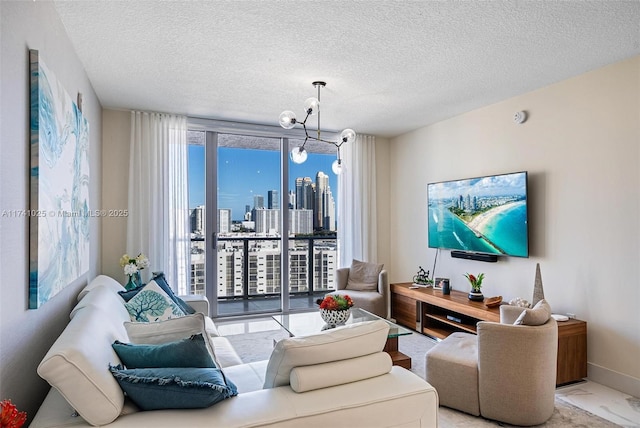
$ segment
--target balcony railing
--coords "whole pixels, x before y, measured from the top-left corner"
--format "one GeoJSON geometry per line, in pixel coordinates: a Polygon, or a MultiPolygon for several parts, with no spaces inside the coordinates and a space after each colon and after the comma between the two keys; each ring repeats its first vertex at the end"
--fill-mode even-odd
{"type": "MultiPolygon", "coordinates": [[[[208,279],[215,275],[218,280],[218,301],[221,303],[241,300],[279,298],[282,286],[280,237],[228,236],[218,236],[216,243],[218,253],[215,272],[208,273],[208,279]],[[220,275],[220,270],[224,270],[224,274],[220,275]]],[[[328,291],[335,290],[335,280],[337,265],[336,236],[309,236],[289,237],[289,295],[295,298],[308,297],[310,302],[312,297],[324,295],[328,291]]],[[[191,293],[205,294],[204,252],[205,248],[204,238],[192,238],[192,274],[191,293]]]]}

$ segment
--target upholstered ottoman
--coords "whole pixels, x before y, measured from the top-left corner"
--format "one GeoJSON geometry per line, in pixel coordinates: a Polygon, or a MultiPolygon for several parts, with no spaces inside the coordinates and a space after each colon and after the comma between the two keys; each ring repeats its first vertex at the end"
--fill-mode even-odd
{"type": "Polygon", "coordinates": [[[453,333],[435,346],[426,353],[426,379],[437,391],[441,405],[459,410],[476,416],[480,414],[479,406],[477,352],[477,337],[471,334],[463,333],[453,333]]]}

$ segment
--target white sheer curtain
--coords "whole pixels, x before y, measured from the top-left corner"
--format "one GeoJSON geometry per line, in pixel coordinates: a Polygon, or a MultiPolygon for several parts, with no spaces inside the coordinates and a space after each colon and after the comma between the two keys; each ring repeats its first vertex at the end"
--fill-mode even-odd
{"type": "MultiPolygon", "coordinates": [[[[147,255],[151,264],[149,271],[163,271],[169,284],[179,293],[186,293],[190,282],[190,268],[189,264],[190,239],[188,203],[187,168],[188,154],[186,117],[164,114],[131,111],[131,135],[128,196],[129,214],[127,224],[127,254],[136,255],[141,252],[147,255]]],[[[142,271],[145,283],[151,272],[142,271]]]]}
{"type": "Polygon", "coordinates": [[[339,177],[338,184],[338,250],[340,267],[349,267],[353,259],[371,262],[377,262],[377,234],[375,158],[375,136],[358,135],[356,141],[352,144],[345,144],[341,147],[342,157],[345,169],[339,177]]]}

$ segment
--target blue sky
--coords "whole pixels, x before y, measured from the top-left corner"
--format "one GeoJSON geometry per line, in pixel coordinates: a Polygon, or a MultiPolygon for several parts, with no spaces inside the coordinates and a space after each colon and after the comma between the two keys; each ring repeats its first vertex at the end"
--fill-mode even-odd
{"type": "MultiPolygon", "coordinates": [[[[331,165],[335,159],[335,155],[309,153],[308,160],[300,165],[289,162],[289,188],[283,190],[279,189],[280,177],[280,153],[275,151],[230,148],[222,147],[218,149],[218,200],[219,208],[232,208],[232,220],[240,220],[244,214],[246,205],[253,207],[253,195],[262,195],[267,206],[267,190],[279,190],[283,203],[287,203],[287,198],[282,196],[295,188],[295,178],[300,177],[310,177],[315,183],[315,178],[318,171],[322,171],[329,176],[329,184],[334,195],[337,200],[337,176],[331,171],[331,165]]],[[[189,208],[205,204],[205,146],[189,145],[189,208]]]]}
{"type": "Polygon", "coordinates": [[[527,174],[523,172],[514,173],[460,180],[429,184],[429,192],[432,192],[435,199],[454,198],[460,195],[491,196],[520,195],[526,195],[527,191],[527,174]]]}

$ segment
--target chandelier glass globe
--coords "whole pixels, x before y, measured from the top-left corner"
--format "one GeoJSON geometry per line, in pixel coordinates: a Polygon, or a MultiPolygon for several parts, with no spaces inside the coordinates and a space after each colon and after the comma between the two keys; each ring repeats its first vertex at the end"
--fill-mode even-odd
{"type": "Polygon", "coordinates": [[[279,122],[282,127],[286,129],[291,129],[295,126],[296,122],[296,117],[294,112],[288,110],[282,112],[279,117],[279,122]]]}
{"type": "Polygon", "coordinates": [[[300,147],[295,147],[295,148],[291,150],[290,157],[291,161],[297,164],[301,164],[305,162],[308,156],[307,152],[304,148],[300,147]]]}
{"type": "Polygon", "coordinates": [[[311,115],[316,115],[319,109],[319,101],[318,99],[314,97],[309,97],[311,98],[306,99],[304,103],[304,107],[305,111],[311,115]]]}
{"type": "Polygon", "coordinates": [[[333,170],[334,174],[339,175],[341,174],[344,168],[342,163],[341,160],[337,159],[332,163],[332,172],[333,170]]]}
{"type": "Polygon", "coordinates": [[[352,143],[354,142],[356,138],[356,134],[354,130],[350,129],[346,129],[344,130],[343,130],[340,136],[340,141],[344,143],[352,143]]]}

